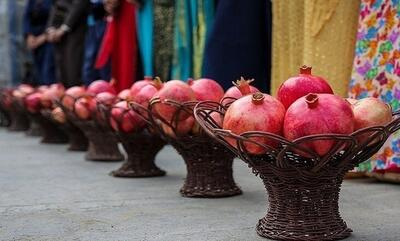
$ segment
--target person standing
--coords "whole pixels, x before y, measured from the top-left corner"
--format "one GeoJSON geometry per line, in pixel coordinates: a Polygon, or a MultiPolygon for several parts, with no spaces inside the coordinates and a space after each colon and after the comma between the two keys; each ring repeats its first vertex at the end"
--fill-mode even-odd
{"type": "Polygon", "coordinates": [[[63,83],[66,88],[82,84],[82,69],[86,26],[86,19],[90,5],[90,0],[55,0],[49,17],[47,33],[49,42],[55,43],[55,58],[57,74],[57,78],[63,83]]]}
{"type": "Polygon", "coordinates": [[[48,43],[46,40],[46,26],[49,14],[51,8],[52,0],[29,0],[24,13],[24,31],[27,47],[31,50],[33,55],[34,71],[34,85],[48,85],[55,82],[54,55],[52,44],[48,43]]]}
{"type": "Polygon", "coordinates": [[[95,62],[101,43],[105,31],[106,25],[106,13],[103,4],[103,0],[90,0],[90,7],[89,14],[87,18],[87,30],[85,40],[84,56],[84,60],[82,72],[82,78],[85,85],[88,85],[95,80],[100,79],[106,80],[110,80],[111,71],[109,62],[103,67],[99,69],[95,68],[95,62]]]}

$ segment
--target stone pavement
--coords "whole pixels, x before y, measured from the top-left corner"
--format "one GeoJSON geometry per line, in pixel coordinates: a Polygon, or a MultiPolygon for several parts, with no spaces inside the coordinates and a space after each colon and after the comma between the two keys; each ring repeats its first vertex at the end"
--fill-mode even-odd
{"type": "MultiPolygon", "coordinates": [[[[103,163],[84,161],[84,153],[67,152],[65,145],[48,145],[39,144],[39,138],[28,137],[21,133],[11,133],[2,128],[0,134],[0,240],[29,240],[52,241],[63,240],[112,241],[116,240],[165,241],[203,241],[207,240],[238,241],[267,240],[257,236],[254,228],[256,223],[266,212],[266,196],[260,179],[254,176],[243,162],[236,160],[234,169],[236,181],[245,193],[241,196],[219,199],[192,199],[180,197],[178,191],[182,184],[185,176],[185,166],[179,155],[170,147],[166,147],[157,157],[157,164],[169,173],[166,177],[137,179],[124,179],[111,177],[107,174],[121,163],[103,163]]],[[[353,235],[347,240],[366,241],[400,241],[400,185],[385,184],[367,180],[345,181],[341,195],[340,206],[343,217],[354,231],[353,235]]]]}

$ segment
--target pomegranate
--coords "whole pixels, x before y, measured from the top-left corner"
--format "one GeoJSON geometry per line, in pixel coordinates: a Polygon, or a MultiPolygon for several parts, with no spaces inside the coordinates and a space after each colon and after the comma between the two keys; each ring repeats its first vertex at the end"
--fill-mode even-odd
{"type": "Polygon", "coordinates": [[[48,90],[49,88],[49,87],[45,85],[40,85],[42,86],[37,87],[37,92],[43,93],[44,92],[48,90]]]}
{"type": "Polygon", "coordinates": [[[36,90],[33,87],[27,84],[22,84],[20,85],[16,88],[20,91],[25,95],[27,95],[32,93],[36,90]]]}
{"type": "Polygon", "coordinates": [[[62,103],[68,110],[72,111],[73,109],[74,103],[77,98],[81,97],[85,94],[85,90],[84,87],[79,86],[75,86],[70,88],[65,91],[65,94],[62,99],[62,103]]]}
{"type": "MultiPolygon", "coordinates": [[[[131,97],[134,97],[140,90],[141,89],[145,86],[151,83],[152,79],[151,77],[145,76],[144,80],[137,81],[132,85],[130,89],[131,93],[131,97]]],[[[156,79],[158,78],[159,79],[157,76],[156,79]]]]}
{"type": "MultiPolygon", "coordinates": [[[[285,112],[284,106],[275,98],[269,95],[258,92],[251,95],[245,96],[233,102],[226,111],[223,121],[223,129],[229,130],[235,134],[241,134],[248,131],[261,131],[281,135],[285,112]]],[[[258,145],[251,143],[245,143],[245,146],[248,152],[254,154],[262,154],[266,152],[266,149],[258,145]]],[[[261,137],[252,137],[251,139],[260,143],[274,147],[277,144],[272,140],[261,137]]],[[[236,141],[229,138],[226,139],[231,145],[236,146],[236,141]]]]}
{"type": "Polygon", "coordinates": [[[147,108],[149,104],[150,101],[154,96],[163,86],[163,84],[159,78],[157,78],[149,84],[145,86],[137,92],[137,94],[133,97],[133,101],[147,108]]]}
{"type": "Polygon", "coordinates": [[[95,95],[104,92],[108,92],[114,94],[116,94],[116,91],[113,85],[114,85],[112,80],[110,83],[104,80],[97,80],[93,82],[87,87],[87,93],[95,95]]]}
{"type": "Polygon", "coordinates": [[[41,100],[42,94],[38,92],[30,94],[25,98],[25,105],[28,111],[32,113],[37,113],[40,111],[41,107],[41,100]]]}
{"type": "Polygon", "coordinates": [[[113,130],[122,132],[126,133],[130,133],[139,130],[145,126],[145,121],[136,113],[132,110],[130,108],[127,101],[121,101],[117,103],[112,107],[111,112],[110,123],[113,130]]]}
{"type": "MultiPolygon", "coordinates": [[[[355,119],[354,129],[357,130],[364,128],[375,126],[384,126],[388,124],[392,121],[392,110],[391,106],[376,98],[372,97],[368,97],[357,101],[352,105],[355,119]]],[[[361,142],[367,140],[371,133],[367,133],[362,135],[357,139],[361,142]]]]}
{"type": "Polygon", "coordinates": [[[66,122],[66,118],[65,114],[61,108],[59,107],[57,107],[53,109],[51,113],[52,118],[58,122],[62,124],[66,122]]]}
{"type": "Polygon", "coordinates": [[[130,89],[124,89],[126,90],[122,90],[118,95],[118,98],[121,100],[131,100],[131,93],[130,89]]]}
{"type": "Polygon", "coordinates": [[[91,118],[91,115],[93,106],[92,101],[93,103],[93,98],[89,96],[85,96],[78,99],[75,103],[74,110],[77,117],[82,120],[87,120],[91,118]]]}
{"type": "Polygon", "coordinates": [[[203,78],[202,79],[194,80],[189,80],[188,83],[195,94],[196,100],[201,101],[213,101],[218,102],[222,99],[224,95],[224,91],[222,87],[215,81],[211,79],[203,78]]]}
{"type": "Polygon", "coordinates": [[[64,90],[62,86],[62,88],[54,87],[51,86],[51,87],[44,91],[42,95],[41,103],[44,108],[51,108],[53,104],[53,102],[59,100],[64,93],[64,90]]]}
{"type": "Polygon", "coordinates": [[[186,119],[178,122],[178,123],[175,129],[176,131],[174,132],[172,128],[168,125],[162,122],[160,123],[163,130],[165,134],[173,138],[175,138],[178,136],[186,135],[187,134],[193,129],[195,124],[195,120],[194,117],[191,116],[186,119]]]}
{"type": "Polygon", "coordinates": [[[310,93],[322,93],[333,94],[333,91],[325,79],[311,74],[311,69],[313,68],[304,65],[300,69],[300,73],[298,76],[292,77],[285,81],[279,88],[277,93],[277,97],[282,103],[286,109],[294,102],[298,99],[310,93]]]}
{"type": "MultiPolygon", "coordinates": [[[[354,129],[354,115],[351,106],[342,98],[338,96],[330,94],[317,94],[311,93],[296,100],[288,109],[285,116],[283,131],[286,138],[292,141],[305,136],[317,134],[351,134],[354,129]]],[[[335,143],[334,141],[330,140],[306,141],[303,146],[315,151],[320,156],[327,154],[335,143]]]]}
{"type": "Polygon", "coordinates": [[[226,91],[224,95],[222,100],[222,104],[225,105],[231,103],[234,99],[238,99],[242,97],[243,96],[254,93],[260,91],[255,87],[250,85],[250,83],[254,81],[254,79],[249,80],[245,80],[242,76],[241,79],[236,81],[237,82],[232,82],[234,86],[233,86],[226,91]]]}
{"type": "MultiPolygon", "coordinates": [[[[195,95],[193,91],[188,84],[182,81],[178,80],[172,80],[165,83],[163,87],[155,96],[155,97],[160,99],[160,103],[156,103],[154,106],[154,111],[167,121],[170,122],[174,119],[177,114],[178,107],[164,102],[168,100],[174,101],[178,103],[182,103],[195,100],[195,95]]],[[[178,120],[183,120],[189,117],[189,113],[181,111],[178,116],[177,116],[178,120]]]]}

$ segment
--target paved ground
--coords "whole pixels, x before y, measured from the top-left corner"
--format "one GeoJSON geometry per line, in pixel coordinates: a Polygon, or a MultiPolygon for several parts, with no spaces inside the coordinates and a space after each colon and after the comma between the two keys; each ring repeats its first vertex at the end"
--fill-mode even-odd
{"type": "MultiPolygon", "coordinates": [[[[121,163],[99,163],[84,161],[82,153],[66,152],[66,145],[39,145],[37,138],[27,137],[21,133],[10,133],[0,128],[0,240],[36,240],[45,241],[70,240],[111,241],[115,240],[188,241],[213,240],[238,241],[267,240],[257,236],[254,227],[258,219],[263,216],[266,209],[265,194],[260,180],[252,175],[247,167],[239,159],[235,164],[235,179],[244,191],[244,195],[231,198],[206,200],[183,198],[177,193],[186,174],[182,159],[169,147],[164,149],[157,158],[158,165],[168,171],[168,176],[159,178],[137,179],[121,179],[108,176],[109,172],[118,167],[121,163]]],[[[400,186],[378,183],[371,181],[348,181],[344,183],[340,201],[342,214],[350,227],[355,231],[349,240],[394,241],[400,240],[400,186]]]]}

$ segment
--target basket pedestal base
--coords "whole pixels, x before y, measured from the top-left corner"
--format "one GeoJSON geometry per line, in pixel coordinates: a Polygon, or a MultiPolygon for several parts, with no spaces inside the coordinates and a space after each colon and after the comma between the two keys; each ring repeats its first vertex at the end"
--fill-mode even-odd
{"type": "Polygon", "coordinates": [[[268,193],[269,209],[267,215],[259,221],[256,229],[258,234],[263,237],[276,240],[313,240],[317,241],[328,240],[339,240],[350,236],[352,230],[348,228],[346,224],[340,216],[338,203],[340,187],[342,179],[320,179],[318,183],[305,184],[298,180],[293,180],[292,184],[281,180],[278,177],[274,178],[263,179],[268,193]]]}
{"type": "Polygon", "coordinates": [[[182,156],[185,161],[187,169],[187,175],[183,186],[180,191],[181,195],[185,197],[198,197],[209,198],[226,197],[240,195],[242,192],[235,182],[233,176],[232,167],[234,156],[229,150],[207,137],[201,137],[191,136],[191,137],[169,140],[173,146],[182,156]]]}
{"type": "Polygon", "coordinates": [[[92,121],[75,121],[74,124],[76,124],[85,135],[89,141],[89,145],[88,150],[85,156],[86,160],[97,161],[112,162],[121,161],[125,158],[121,153],[118,147],[118,141],[114,135],[110,130],[100,127],[96,122],[92,121]]]}
{"type": "Polygon", "coordinates": [[[40,125],[34,118],[30,117],[29,116],[30,122],[30,126],[28,130],[26,131],[26,135],[30,136],[34,136],[37,137],[42,135],[42,129],[40,125]]]}
{"type": "Polygon", "coordinates": [[[9,111],[8,111],[4,109],[0,106],[0,127],[8,127],[10,124],[10,116],[9,111]]]}
{"type": "Polygon", "coordinates": [[[155,158],[158,152],[164,147],[165,143],[159,136],[150,134],[146,131],[140,133],[127,134],[121,133],[118,134],[120,140],[127,154],[127,159],[124,163],[119,169],[110,173],[115,177],[129,177],[133,178],[138,177],[149,177],[164,176],[166,172],[157,167],[155,163],[155,158]]]}
{"type": "Polygon", "coordinates": [[[67,134],[69,139],[69,145],[68,150],[71,151],[87,151],[89,143],[88,140],[82,131],[71,123],[66,123],[63,127],[63,128],[67,134]]]}
{"type": "Polygon", "coordinates": [[[54,144],[63,144],[68,143],[68,136],[54,123],[40,114],[35,114],[31,116],[34,120],[36,122],[40,125],[42,132],[42,136],[41,143],[54,144]]]}
{"type": "Polygon", "coordinates": [[[26,114],[22,113],[23,112],[15,111],[16,110],[8,112],[10,113],[10,118],[11,122],[9,128],[8,126],[8,130],[13,131],[25,131],[29,129],[29,120],[26,114]]]}

